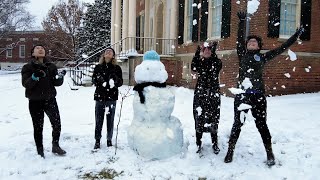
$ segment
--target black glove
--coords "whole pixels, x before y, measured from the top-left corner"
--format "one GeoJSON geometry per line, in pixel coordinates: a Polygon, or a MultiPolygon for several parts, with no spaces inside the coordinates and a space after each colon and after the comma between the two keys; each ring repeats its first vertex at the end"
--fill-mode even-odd
{"type": "Polygon", "coordinates": [[[119,78],[116,74],[111,74],[109,78],[113,80],[115,85],[118,84],[119,84],[120,79],[119,78]]]}
{"type": "Polygon", "coordinates": [[[200,53],[201,49],[199,45],[198,44],[197,49],[195,53],[195,57],[200,57],[200,53]]]}
{"type": "Polygon", "coordinates": [[[246,20],[246,12],[238,12],[237,14],[240,21],[242,21],[246,20]]]}
{"type": "Polygon", "coordinates": [[[299,28],[297,28],[296,33],[295,33],[298,37],[302,35],[302,34],[305,30],[302,26],[299,28]]]}
{"type": "Polygon", "coordinates": [[[218,43],[219,42],[216,41],[212,42],[211,47],[211,51],[212,55],[215,54],[216,54],[216,48],[218,43]]]}
{"type": "Polygon", "coordinates": [[[40,69],[36,69],[34,73],[33,74],[34,76],[38,78],[45,77],[46,75],[45,71],[44,71],[40,69]]]}
{"type": "Polygon", "coordinates": [[[60,71],[56,77],[56,79],[62,79],[66,74],[66,70],[62,70],[61,73],[60,71]]]}

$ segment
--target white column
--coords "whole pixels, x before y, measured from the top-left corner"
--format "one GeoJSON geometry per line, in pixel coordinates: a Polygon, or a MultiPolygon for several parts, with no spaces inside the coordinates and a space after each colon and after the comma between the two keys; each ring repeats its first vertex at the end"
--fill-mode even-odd
{"type": "Polygon", "coordinates": [[[127,48],[127,42],[129,40],[124,38],[128,37],[128,22],[129,18],[128,20],[130,14],[128,14],[129,8],[129,0],[123,0],[123,4],[122,19],[122,39],[126,39],[122,42],[122,50],[127,50],[128,46],[127,48]]]}
{"type": "Polygon", "coordinates": [[[150,27],[149,28],[150,24],[150,0],[145,0],[145,21],[144,32],[144,36],[146,37],[150,37],[150,31],[149,33],[150,27]]]}
{"type": "MultiPolygon", "coordinates": [[[[145,14],[144,19],[145,17],[144,24],[145,22],[144,29],[144,37],[150,37],[150,0],[145,0],[145,6],[144,11],[145,9],[145,14]]],[[[144,50],[149,50],[150,46],[150,39],[145,39],[144,42],[144,50]]]]}
{"type": "Polygon", "coordinates": [[[111,45],[115,43],[115,26],[114,28],[115,20],[115,6],[116,0],[112,0],[111,15],[111,45]]]}
{"type": "MultiPolygon", "coordinates": [[[[115,29],[115,43],[118,43],[121,39],[121,0],[116,0],[115,15],[115,25],[114,23],[115,29]]],[[[120,51],[120,47],[118,44],[115,48],[116,53],[119,53],[120,51]]]]}
{"type": "Polygon", "coordinates": [[[176,32],[177,28],[177,20],[178,12],[177,14],[178,10],[177,12],[178,6],[177,8],[178,3],[177,0],[171,0],[171,7],[170,24],[170,36],[169,34],[170,39],[175,39],[177,36],[177,30],[176,32]]]}
{"type": "MultiPolygon", "coordinates": [[[[177,39],[177,29],[178,25],[177,27],[178,7],[178,1],[176,0],[171,0],[171,7],[170,24],[170,31],[169,38],[172,39],[177,39]]],[[[173,50],[172,45],[176,46],[175,41],[171,41],[173,42],[170,42],[170,48],[169,46],[170,52],[174,53],[176,49],[174,48],[173,50]]]]}
{"type": "MultiPolygon", "coordinates": [[[[130,0],[129,3],[129,18],[128,35],[130,37],[136,37],[136,0],[130,0]]],[[[136,42],[134,38],[130,38],[129,43],[129,49],[135,48],[136,43],[134,42],[136,42]]]]}

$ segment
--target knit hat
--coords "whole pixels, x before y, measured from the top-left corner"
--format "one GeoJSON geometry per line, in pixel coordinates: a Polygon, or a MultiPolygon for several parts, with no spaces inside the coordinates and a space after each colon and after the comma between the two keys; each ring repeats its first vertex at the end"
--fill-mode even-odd
{"type": "Polygon", "coordinates": [[[104,50],[108,50],[108,49],[112,50],[113,53],[113,57],[115,57],[116,53],[115,55],[115,50],[113,48],[109,47],[104,50]]]}
{"type": "Polygon", "coordinates": [[[261,37],[254,35],[250,35],[247,37],[246,46],[247,46],[249,40],[252,39],[256,39],[258,43],[259,49],[262,49],[262,45],[263,45],[261,37]]]}
{"type": "Polygon", "coordinates": [[[160,57],[158,53],[156,51],[152,50],[148,51],[144,54],[143,59],[143,61],[147,60],[154,61],[160,61],[160,57]]]}
{"type": "Polygon", "coordinates": [[[34,54],[33,56],[34,50],[37,46],[40,46],[44,48],[45,49],[43,45],[41,44],[36,44],[36,46],[35,44],[31,50],[31,57],[34,58],[35,58],[34,54]]]}

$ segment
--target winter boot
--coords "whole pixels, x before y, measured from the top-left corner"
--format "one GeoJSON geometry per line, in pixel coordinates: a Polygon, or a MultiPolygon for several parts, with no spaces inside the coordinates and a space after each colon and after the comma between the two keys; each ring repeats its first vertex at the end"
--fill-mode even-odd
{"type": "Polygon", "coordinates": [[[214,132],[211,132],[211,138],[213,146],[212,144],[212,146],[214,154],[219,154],[220,150],[218,146],[217,133],[217,132],[215,129],[214,132]]]}
{"type": "Polygon", "coordinates": [[[265,144],[265,147],[267,155],[267,159],[266,163],[268,166],[272,166],[275,165],[275,159],[272,149],[272,145],[270,144],[265,144]]]}
{"type": "Polygon", "coordinates": [[[52,153],[59,155],[65,155],[66,153],[67,152],[62,149],[61,148],[58,143],[53,143],[52,146],[52,153]]]}
{"type": "Polygon", "coordinates": [[[44,153],[43,147],[39,147],[38,149],[37,147],[37,151],[38,155],[39,155],[43,158],[45,158],[44,153]]]}
{"type": "Polygon", "coordinates": [[[107,140],[107,147],[113,146],[112,145],[112,141],[111,140],[107,140]]]}
{"type": "Polygon", "coordinates": [[[96,140],[94,147],[94,149],[100,149],[100,140],[96,140]]]}
{"type": "Polygon", "coordinates": [[[202,143],[202,140],[201,142],[202,136],[203,133],[197,132],[196,133],[196,144],[198,148],[198,151],[197,149],[196,153],[200,153],[202,149],[202,145],[201,147],[202,143]]]}
{"type": "Polygon", "coordinates": [[[234,150],[234,145],[233,147],[229,145],[228,151],[225,157],[224,161],[225,163],[229,163],[232,162],[233,158],[234,150]]]}

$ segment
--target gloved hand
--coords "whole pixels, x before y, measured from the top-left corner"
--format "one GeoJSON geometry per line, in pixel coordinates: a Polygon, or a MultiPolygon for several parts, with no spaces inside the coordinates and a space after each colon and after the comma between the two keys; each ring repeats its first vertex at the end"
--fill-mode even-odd
{"type": "Polygon", "coordinates": [[[242,21],[246,20],[246,12],[238,12],[237,14],[240,21],[242,21]]]}
{"type": "Polygon", "coordinates": [[[200,57],[200,53],[201,49],[199,45],[198,44],[197,49],[195,53],[195,57],[200,57]]]}
{"type": "Polygon", "coordinates": [[[297,27],[296,34],[298,37],[302,35],[302,33],[306,30],[301,26],[302,27],[298,28],[297,27]]]}
{"type": "Polygon", "coordinates": [[[119,78],[116,74],[112,73],[114,74],[111,74],[109,78],[110,78],[110,81],[112,79],[113,80],[115,85],[119,84],[120,79],[119,78]]]}
{"type": "Polygon", "coordinates": [[[219,42],[216,41],[212,42],[211,47],[211,51],[212,55],[215,54],[216,54],[216,48],[218,43],[219,42]]]}
{"type": "Polygon", "coordinates": [[[56,77],[56,79],[59,79],[60,77],[60,79],[64,77],[66,74],[66,70],[62,70],[61,73],[60,71],[56,77]]]}
{"type": "Polygon", "coordinates": [[[39,81],[39,79],[45,77],[46,75],[45,71],[44,71],[40,69],[36,69],[34,73],[32,75],[32,79],[36,81],[39,81]]]}

